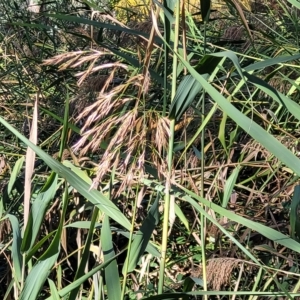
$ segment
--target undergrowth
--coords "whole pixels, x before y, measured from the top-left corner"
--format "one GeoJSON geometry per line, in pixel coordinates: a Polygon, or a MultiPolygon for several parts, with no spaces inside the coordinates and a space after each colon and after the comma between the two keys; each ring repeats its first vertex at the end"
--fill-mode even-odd
{"type": "Polygon", "coordinates": [[[60,1],[45,3],[34,12],[16,1],[12,4],[1,1],[1,22],[0,153],[0,245],[1,277],[0,294],[2,299],[278,299],[299,297],[299,183],[300,168],[299,153],[299,69],[298,20],[299,2],[292,0],[277,0],[257,2],[228,0],[221,2],[200,1],[200,8],[194,3],[167,1],[153,2],[142,9],[123,2],[60,1]]]}

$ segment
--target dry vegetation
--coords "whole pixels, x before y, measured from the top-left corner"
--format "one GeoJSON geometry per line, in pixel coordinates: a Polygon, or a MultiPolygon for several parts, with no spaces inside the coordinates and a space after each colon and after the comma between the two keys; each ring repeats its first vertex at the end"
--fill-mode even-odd
{"type": "Polygon", "coordinates": [[[46,5],[45,10],[53,16],[15,11],[7,4],[2,2],[8,29],[1,31],[2,71],[0,93],[1,124],[0,161],[0,243],[1,279],[0,298],[9,299],[139,299],[161,294],[162,299],[171,297],[201,297],[208,299],[274,299],[278,297],[299,297],[299,174],[299,105],[298,30],[297,7],[292,7],[289,0],[273,0],[262,3],[234,1],[214,2],[209,22],[205,25],[197,16],[196,3],[185,3],[185,23],[174,7],[174,19],[169,23],[159,17],[158,6],[153,5],[153,15],[148,4],[141,7],[128,1],[111,4],[116,16],[99,7],[88,11],[86,6],[60,2],[46,5]],[[31,182],[29,221],[23,234],[27,183],[28,160],[34,164],[31,182]],[[28,154],[24,162],[29,137],[33,141],[34,113],[36,102],[38,106],[36,159],[28,154]],[[173,30],[171,42],[164,30],[173,30]],[[180,26],[176,36],[176,17],[180,26]]]}

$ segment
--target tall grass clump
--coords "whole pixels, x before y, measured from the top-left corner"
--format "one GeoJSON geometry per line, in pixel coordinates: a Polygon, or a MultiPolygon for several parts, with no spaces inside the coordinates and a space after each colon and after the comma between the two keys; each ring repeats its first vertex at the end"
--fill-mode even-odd
{"type": "Polygon", "coordinates": [[[0,134],[0,243],[1,278],[0,293],[3,299],[234,299],[299,298],[299,184],[300,167],[298,142],[299,136],[299,77],[298,12],[300,5],[295,0],[279,0],[260,2],[226,0],[222,2],[200,0],[200,5],[184,1],[138,2],[144,10],[117,1],[60,1],[43,3],[35,12],[17,1],[14,5],[2,1],[1,53],[2,59],[0,134]]]}

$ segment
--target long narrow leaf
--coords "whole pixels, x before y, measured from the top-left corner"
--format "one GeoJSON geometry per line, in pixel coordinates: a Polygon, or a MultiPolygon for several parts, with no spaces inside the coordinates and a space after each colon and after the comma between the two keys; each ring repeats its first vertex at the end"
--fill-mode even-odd
{"type": "Polygon", "coordinates": [[[41,260],[33,267],[26,280],[24,288],[20,296],[19,300],[24,300],[37,299],[37,296],[49,274],[52,267],[55,263],[57,259],[58,255],[58,251],[57,253],[43,260],[41,260]]]}
{"type": "Polygon", "coordinates": [[[270,66],[274,66],[273,65],[287,62],[300,59],[300,54],[296,54],[296,55],[285,56],[281,56],[273,58],[268,59],[251,64],[244,68],[244,70],[248,72],[263,69],[270,66]]]}
{"type": "Polygon", "coordinates": [[[9,218],[13,231],[13,236],[12,253],[13,263],[14,275],[16,279],[16,281],[21,282],[22,274],[21,269],[22,271],[22,260],[21,251],[20,253],[22,239],[21,236],[20,226],[18,221],[16,217],[8,213],[7,217],[9,218]]]}
{"type": "Polygon", "coordinates": [[[277,91],[267,83],[261,79],[257,77],[247,73],[244,73],[245,77],[247,77],[249,81],[250,82],[254,84],[254,85],[274,99],[279,104],[284,106],[287,110],[299,120],[300,120],[300,105],[294,101],[293,101],[288,97],[281,93],[277,91]]]}
{"type": "Polygon", "coordinates": [[[224,194],[222,203],[222,207],[225,208],[227,207],[228,203],[230,198],[235,184],[239,173],[240,168],[235,168],[231,175],[229,177],[226,181],[224,189],[224,194]]]}
{"type": "MultiPolygon", "coordinates": [[[[26,153],[25,169],[24,198],[24,227],[26,227],[28,221],[30,209],[31,187],[31,180],[34,169],[34,165],[36,154],[33,150],[32,148],[28,147],[26,153]]],[[[33,117],[31,127],[30,136],[30,140],[33,144],[37,144],[38,126],[38,95],[35,101],[33,113],[33,117]]]]}
{"type": "Polygon", "coordinates": [[[15,183],[18,175],[21,170],[22,169],[25,158],[23,155],[22,157],[17,160],[17,162],[16,162],[10,177],[7,189],[7,193],[9,196],[15,183]]]}
{"type": "Polygon", "coordinates": [[[48,166],[61,177],[66,179],[70,185],[71,185],[81,194],[92,203],[98,206],[101,211],[105,213],[114,220],[122,226],[129,230],[130,230],[130,224],[126,217],[122,213],[114,204],[101,193],[94,189],[91,190],[89,185],[77,175],[69,169],[54,159],[37,146],[33,144],[25,137],[21,134],[9,124],[2,118],[0,116],[0,122],[28,146],[31,147],[48,166]]]}
{"type": "Polygon", "coordinates": [[[300,185],[297,185],[294,189],[294,194],[292,198],[291,206],[290,210],[290,216],[291,234],[292,238],[297,239],[295,240],[299,241],[300,235],[300,222],[299,218],[300,218],[299,214],[300,200],[300,185]]]}
{"type": "Polygon", "coordinates": [[[169,118],[179,120],[181,117],[191,105],[197,94],[202,90],[202,87],[192,76],[188,75],[183,78],[183,79],[178,88],[170,108],[169,118]]]}
{"type": "Polygon", "coordinates": [[[49,287],[50,285],[51,296],[51,300],[59,300],[61,299],[59,295],[56,287],[54,282],[50,279],[48,279],[49,287]]]}
{"type": "Polygon", "coordinates": [[[25,282],[25,284],[21,294],[19,300],[26,300],[37,299],[39,292],[43,286],[53,266],[57,260],[60,250],[60,240],[66,213],[68,205],[68,187],[66,184],[63,200],[63,209],[58,229],[49,247],[48,248],[37,261],[37,262],[31,270],[25,282]]]}
{"type": "Polygon", "coordinates": [[[32,247],[36,240],[36,238],[40,230],[41,225],[44,219],[45,213],[51,200],[53,200],[58,187],[57,182],[57,176],[55,176],[54,181],[51,177],[48,179],[52,181],[49,187],[46,191],[40,192],[39,194],[33,203],[30,213],[30,222],[28,222],[25,231],[21,249],[22,249],[22,252],[28,251],[32,247]]]}
{"type": "MultiPolygon", "coordinates": [[[[227,210],[216,204],[212,202],[200,197],[194,193],[182,187],[179,189],[173,186],[172,191],[176,197],[186,200],[194,206],[199,206],[195,200],[196,200],[202,203],[219,214],[226,217],[231,220],[243,225],[261,234],[267,238],[292,250],[298,252],[300,251],[300,243],[287,236],[276,230],[243,217],[238,215],[231,211],[227,210]]],[[[142,182],[148,186],[153,188],[153,182],[147,179],[143,179],[142,182]]],[[[163,193],[164,188],[161,184],[156,184],[155,189],[163,193]]]]}
{"type": "Polygon", "coordinates": [[[198,73],[194,70],[192,66],[181,57],[180,58],[191,74],[193,76],[201,83],[203,87],[206,91],[217,104],[227,113],[229,117],[233,120],[250,135],[263,146],[272,153],[280,160],[293,170],[297,175],[300,175],[300,160],[290,151],[284,146],[274,137],[257,124],[257,123],[246,116],[242,113],[236,108],[226,99],[211,85],[198,73]]]}
{"type": "MultiPolygon", "coordinates": [[[[105,276],[107,289],[108,299],[117,300],[121,299],[121,283],[120,285],[118,266],[116,260],[113,260],[105,269],[105,276]]],[[[113,247],[111,231],[110,229],[108,216],[104,216],[103,225],[101,232],[101,239],[102,247],[103,251],[104,261],[105,262],[109,260],[115,256],[115,253],[113,247]]]]}
{"type": "Polygon", "coordinates": [[[211,0],[200,0],[201,13],[202,21],[208,22],[210,14],[211,4],[211,0]]]}

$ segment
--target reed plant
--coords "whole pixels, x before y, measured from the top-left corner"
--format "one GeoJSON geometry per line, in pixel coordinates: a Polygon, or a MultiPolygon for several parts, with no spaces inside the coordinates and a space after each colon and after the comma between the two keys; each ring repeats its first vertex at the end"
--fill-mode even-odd
{"type": "Polygon", "coordinates": [[[1,66],[3,71],[1,80],[0,151],[0,241],[1,281],[0,294],[3,299],[167,299],[293,299],[300,296],[298,258],[300,249],[299,208],[299,184],[300,166],[298,145],[300,108],[299,101],[299,71],[298,18],[299,2],[292,0],[274,0],[257,7],[234,0],[226,0],[221,7],[213,7],[211,1],[201,0],[197,16],[184,1],[152,1],[136,20],[118,19],[114,13],[121,9],[126,16],[129,9],[111,2],[113,13],[96,1],[45,3],[39,13],[28,11],[16,2],[16,9],[9,3],[1,2],[4,24],[1,30],[1,66]]]}

